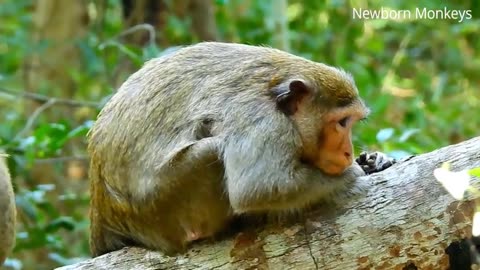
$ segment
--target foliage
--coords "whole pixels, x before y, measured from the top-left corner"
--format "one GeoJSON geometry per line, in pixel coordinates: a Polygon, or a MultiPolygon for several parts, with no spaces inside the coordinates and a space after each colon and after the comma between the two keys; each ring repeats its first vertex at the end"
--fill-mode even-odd
{"type": "MultiPolygon", "coordinates": [[[[473,0],[437,5],[431,1],[378,3],[370,0],[349,2],[344,0],[310,1],[291,0],[285,15],[271,14],[271,1],[216,0],[215,4],[218,33],[222,40],[255,44],[270,44],[277,33],[270,21],[276,16],[287,16],[290,29],[288,33],[292,52],[311,59],[342,67],[355,75],[359,90],[372,110],[369,121],[357,127],[355,134],[356,145],[361,148],[378,149],[397,157],[429,151],[477,135],[480,121],[477,114],[480,105],[479,82],[477,76],[480,72],[479,10],[473,0]],[[406,9],[418,7],[442,8],[445,4],[449,9],[472,9],[473,19],[459,23],[448,20],[424,20],[406,21],[384,20],[353,20],[351,13],[351,7],[406,9]]],[[[20,93],[31,87],[25,84],[25,60],[42,53],[50,46],[48,40],[35,40],[33,26],[34,0],[5,0],[0,11],[0,111],[5,117],[0,126],[0,148],[12,155],[9,164],[14,176],[18,207],[21,211],[15,252],[6,264],[17,269],[41,269],[70,263],[72,259],[88,256],[87,231],[88,185],[86,179],[75,182],[64,176],[69,167],[68,162],[56,162],[53,167],[62,181],[52,178],[42,181],[31,178],[31,171],[36,164],[71,155],[85,155],[85,135],[100,107],[125,78],[145,61],[172,47],[199,41],[190,31],[191,21],[170,14],[163,29],[156,31],[168,44],[160,46],[152,43],[142,46],[133,45],[120,35],[125,29],[119,0],[85,1],[90,10],[103,10],[105,14],[101,20],[89,11],[90,21],[86,36],[73,41],[80,50],[79,67],[65,67],[65,75],[74,79],[76,92],[72,97],[78,100],[95,100],[100,106],[76,106],[71,115],[42,113],[36,118],[26,113],[28,100],[19,98],[10,92],[20,93]]],[[[62,90],[56,88],[54,82],[35,81],[40,93],[49,96],[59,96],[62,90]]],[[[48,111],[60,112],[59,105],[52,104],[48,111]]]]}

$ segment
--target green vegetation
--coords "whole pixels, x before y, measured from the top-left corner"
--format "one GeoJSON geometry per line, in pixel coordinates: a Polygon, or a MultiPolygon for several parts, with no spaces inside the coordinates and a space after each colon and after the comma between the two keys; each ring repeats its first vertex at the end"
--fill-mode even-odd
{"type": "MultiPolygon", "coordinates": [[[[121,0],[83,1],[85,13],[78,30],[67,32],[74,37],[59,43],[52,42],[49,34],[61,30],[57,21],[54,28],[45,30],[37,1],[27,0],[5,0],[0,7],[0,113],[5,116],[0,123],[0,149],[10,154],[9,165],[13,174],[19,211],[17,245],[6,265],[16,269],[46,269],[71,263],[77,258],[88,257],[88,181],[86,175],[85,135],[102,105],[128,75],[141,66],[143,62],[160,54],[171,47],[200,41],[188,12],[183,17],[172,11],[173,1],[164,0],[168,11],[155,35],[148,35],[140,42],[133,37],[149,31],[147,26],[133,28],[123,16],[121,0]],[[74,52],[65,55],[62,46],[70,46],[74,52]],[[49,64],[58,68],[50,72],[49,64]]],[[[216,33],[219,40],[252,44],[274,45],[274,40],[286,35],[291,52],[314,60],[341,67],[355,76],[359,90],[373,111],[368,121],[355,128],[355,141],[358,149],[381,150],[397,157],[425,152],[479,135],[480,122],[480,8],[474,0],[457,1],[446,6],[452,10],[472,10],[472,19],[461,22],[446,19],[418,20],[364,20],[352,18],[352,7],[403,9],[412,10],[416,8],[443,9],[445,4],[437,4],[433,1],[378,3],[372,0],[289,1],[284,14],[274,13],[273,1],[251,0],[212,0],[215,9],[216,33]],[[288,22],[288,32],[279,31],[274,25],[279,16],[288,22]]],[[[60,14],[48,14],[43,20],[59,18],[60,14]]]]}

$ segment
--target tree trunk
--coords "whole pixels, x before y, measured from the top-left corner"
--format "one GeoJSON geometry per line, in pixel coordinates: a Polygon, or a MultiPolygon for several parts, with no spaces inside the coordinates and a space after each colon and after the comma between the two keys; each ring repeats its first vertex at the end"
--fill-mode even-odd
{"type": "MultiPolygon", "coordinates": [[[[191,16],[192,23],[191,28],[194,35],[201,41],[213,41],[218,40],[217,29],[215,17],[215,6],[213,1],[207,0],[188,0],[176,1],[154,0],[122,0],[123,8],[123,12],[127,27],[133,27],[139,24],[147,23],[152,25],[158,33],[156,41],[164,47],[172,46],[171,44],[161,33],[167,23],[168,16],[175,16],[184,20],[191,16]]],[[[144,45],[150,38],[147,33],[136,33],[131,40],[134,44],[144,45]]]]}
{"type": "MultiPolygon", "coordinates": [[[[26,89],[32,92],[37,92],[44,89],[49,89],[49,95],[70,99],[74,96],[76,87],[71,75],[66,67],[76,69],[80,68],[78,56],[80,52],[76,42],[87,34],[88,18],[86,8],[88,4],[84,1],[40,0],[36,2],[34,20],[34,39],[36,43],[47,42],[46,48],[34,54],[27,65],[30,69],[25,70],[26,82],[26,89]],[[40,82],[51,82],[47,85],[41,85],[40,82]]],[[[26,109],[31,113],[38,106],[31,106],[31,104],[27,104],[26,109]]],[[[68,114],[59,114],[63,116],[68,114]]]]}
{"type": "MultiPolygon", "coordinates": [[[[35,6],[33,38],[35,44],[46,43],[45,49],[39,50],[34,50],[31,57],[26,59],[24,73],[24,87],[28,92],[37,93],[48,92],[48,96],[54,96],[58,98],[72,99],[75,95],[77,87],[70,70],[65,69],[79,70],[81,61],[79,59],[80,51],[76,41],[85,37],[88,25],[87,1],[41,0],[37,0],[35,6]]],[[[69,119],[73,114],[73,108],[69,106],[55,107],[55,111],[48,111],[48,102],[40,102],[36,100],[25,100],[25,115],[33,115],[37,110],[46,109],[42,114],[52,123],[63,118],[69,119]]],[[[35,180],[35,184],[56,182],[60,184],[64,182],[64,178],[59,177],[55,171],[53,164],[41,164],[35,163],[30,170],[30,178],[35,180]]],[[[66,148],[71,152],[74,145],[71,141],[66,148]]],[[[30,134],[22,134],[23,137],[30,134]]]]}
{"type": "Polygon", "coordinates": [[[450,162],[452,171],[456,171],[480,166],[480,137],[459,144],[450,146],[400,162],[385,171],[361,178],[359,181],[371,181],[373,186],[366,196],[349,201],[333,210],[319,209],[308,214],[303,222],[292,225],[270,225],[252,232],[240,232],[232,239],[228,239],[214,243],[203,243],[195,245],[185,254],[175,257],[167,257],[158,252],[150,251],[139,248],[127,248],[76,264],[58,269],[260,269],[458,269],[469,269],[469,247],[463,239],[471,237],[472,216],[475,206],[473,201],[460,202],[453,199],[434,178],[432,171],[444,162],[450,162]]]}
{"type": "Polygon", "coordinates": [[[273,21],[274,29],[273,34],[273,38],[272,42],[274,47],[286,51],[290,51],[289,37],[288,28],[288,21],[287,14],[288,0],[273,0],[271,3],[272,9],[272,13],[269,19],[273,21]]]}
{"type": "Polygon", "coordinates": [[[215,41],[219,39],[217,33],[217,27],[215,17],[215,12],[214,1],[208,0],[190,0],[190,15],[192,18],[192,27],[193,31],[201,41],[215,41]]]}

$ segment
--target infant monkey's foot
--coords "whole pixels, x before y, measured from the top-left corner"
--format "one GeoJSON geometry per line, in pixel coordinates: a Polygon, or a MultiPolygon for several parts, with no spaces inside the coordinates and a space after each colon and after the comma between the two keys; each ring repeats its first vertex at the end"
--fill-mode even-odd
{"type": "Polygon", "coordinates": [[[356,161],[361,167],[366,174],[371,174],[373,173],[382,171],[388,168],[393,165],[397,161],[394,159],[389,157],[385,154],[380,152],[376,152],[372,153],[362,152],[356,160],[356,161]]]}

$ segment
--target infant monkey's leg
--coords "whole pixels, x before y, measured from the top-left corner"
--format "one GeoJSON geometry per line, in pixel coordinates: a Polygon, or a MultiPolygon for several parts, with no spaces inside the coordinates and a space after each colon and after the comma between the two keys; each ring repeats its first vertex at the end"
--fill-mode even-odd
{"type": "Polygon", "coordinates": [[[387,155],[381,152],[376,152],[370,153],[366,152],[362,152],[356,160],[362,169],[366,174],[370,174],[382,171],[390,167],[397,162],[396,160],[387,156],[387,155]]]}

